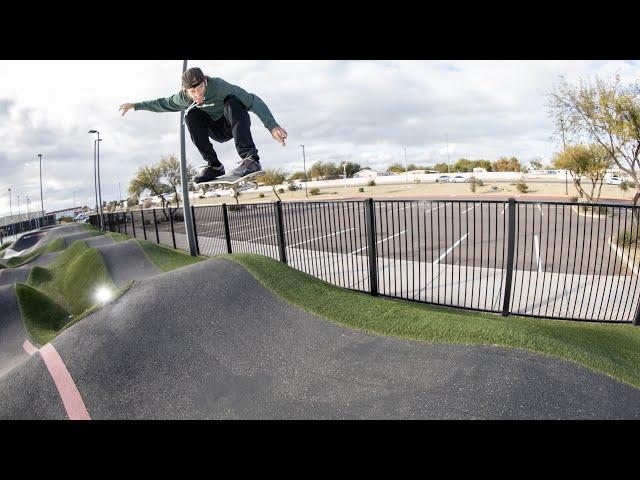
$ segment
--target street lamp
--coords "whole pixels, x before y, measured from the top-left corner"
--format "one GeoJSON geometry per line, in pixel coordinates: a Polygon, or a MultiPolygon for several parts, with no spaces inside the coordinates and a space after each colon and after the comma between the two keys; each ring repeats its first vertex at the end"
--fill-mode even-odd
{"type": "Polygon", "coordinates": [[[99,131],[91,129],[88,133],[94,134],[93,133],[97,134],[97,138],[94,142],[94,179],[97,175],[96,199],[97,207],[96,213],[99,213],[100,217],[100,221],[101,227],[104,231],[104,225],[102,209],[101,184],[100,177],[99,154],[99,142],[103,140],[99,137],[99,131]]]}
{"type": "Polygon", "coordinates": [[[40,186],[41,200],[42,216],[40,220],[40,224],[41,228],[45,225],[43,224],[44,220],[45,212],[43,201],[42,177],[42,154],[38,154],[40,167],[40,186]]]}
{"type": "Polygon", "coordinates": [[[407,159],[406,152],[406,148],[407,147],[403,148],[404,152],[405,164],[405,183],[408,184],[408,174],[407,159]]]}
{"type": "Polygon", "coordinates": [[[10,201],[10,213],[11,229],[12,235],[14,232],[14,228],[15,230],[13,219],[12,209],[11,192],[11,188],[8,188],[10,201]]]}
{"type": "Polygon", "coordinates": [[[305,146],[303,145],[299,145],[302,147],[303,155],[303,162],[305,178],[305,193],[307,199],[308,197],[308,193],[307,186],[308,180],[306,168],[306,163],[305,146]]]}
{"type": "Polygon", "coordinates": [[[347,185],[347,181],[346,166],[346,162],[343,162],[343,167],[344,183],[344,187],[346,190],[347,185]]]}

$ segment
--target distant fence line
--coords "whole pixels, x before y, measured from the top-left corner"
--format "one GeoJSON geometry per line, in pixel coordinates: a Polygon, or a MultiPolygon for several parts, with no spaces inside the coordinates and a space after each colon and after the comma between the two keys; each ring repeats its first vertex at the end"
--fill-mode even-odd
{"type": "MultiPolygon", "coordinates": [[[[640,292],[637,250],[639,207],[607,204],[578,204],[565,202],[437,200],[366,200],[347,201],[285,202],[204,206],[192,206],[197,253],[211,256],[224,253],[245,252],[266,255],[323,280],[342,287],[371,294],[479,311],[558,319],[640,324],[640,292]],[[626,247],[616,241],[621,233],[628,239],[626,247]]],[[[155,208],[105,214],[105,230],[123,233],[189,252],[182,208],[155,208]]],[[[91,215],[90,224],[100,227],[99,216],[91,215]]]]}

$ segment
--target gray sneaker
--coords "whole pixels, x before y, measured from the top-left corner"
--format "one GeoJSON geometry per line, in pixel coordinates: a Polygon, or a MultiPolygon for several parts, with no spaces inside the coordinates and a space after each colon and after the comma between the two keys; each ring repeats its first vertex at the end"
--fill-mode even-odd
{"type": "Polygon", "coordinates": [[[231,172],[235,176],[242,177],[262,170],[259,160],[255,160],[253,156],[249,156],[241,161],[238,167],[231,172]]]}

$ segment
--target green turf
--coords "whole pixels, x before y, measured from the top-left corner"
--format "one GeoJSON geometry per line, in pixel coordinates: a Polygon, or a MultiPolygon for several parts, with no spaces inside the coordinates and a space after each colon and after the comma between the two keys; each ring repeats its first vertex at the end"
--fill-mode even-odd
{"type": "Polygon", "coordinates": [[[121,242],[129,240],[133,238],[133,237],[123,234],[115,232],[110,232],[112,233],[107,233],[106,235],[112,238],[116,242],[121,242]]]}
{"type": "Polygon", "coordinates": [[[26,330],[30,338],[38,345],[44,345],[56,336],[58,332],[69,318],[69,313],[62,307],[45,294],[34,288],[25,284],[17,283],[15,287],[19,305],[26,330]]]}
{"type": "Polygon", "coordinates": [[[14,242],[9,242],[2,244],[2,246],[0,246],[0,251],[2,251],[9,247],[14,242]]]}
{"type": "Polygon", "coordinates": [[[164,272],[183,267],[198,262],[202,261],[207,257],[193,257],[187,253],[167,247],[142,240],[136,240],[136,241],[142,250],[152,263],[164,272]]]}
{"type": "MultiPolygon", "coordinates": [[[[114,296],[119,296],[122,292],[114,284],[108,272],[101,254],[95,249],[88,248],[83,240],[78,240],[62,253],[46,268],[36,266],[32,269],[27,284],[48,298],[50,303],[59,305],[64,311],[65,315],[56,326],[56,335],[62,329],[100,307],[95,295],[99,287],[104,287],[110,290],[114,296]]],[[[38,336],[37,329],[42,317],[35,317],[27,318],[23,316],[27,329],[36,341],[38,336]],[[33,325],[37,330],[31,332],[33,325]]],[[[32,298],[28,296],[20,300],[22,312],[30,311],[28,305],[23,305],[23,301],[27,301],[32,298]]],[[[45,330],[50,331],[49,327],[41,327],[45,330]]]]}
{"type": "Polygon", "coordinates": [[[34,260],[44,253],[52,253],[61,251],[65,249],[65,244],[63,238],[59,238],[46,245],[44,245],[34,250],[28,254],[24,256],[19,256],[13,257],[6,262],[8,267],[13,268],[24,265],[34,260]]]}
{"type": "Polygon", "coordinates": [[[574,362],[582,366],[640,388],[640,328],[628,325],[562,321],[490,314],[377,297],[340,288],[288,267],[282,263],[266,257],[250,254],[220,255],[242,265],[270,290],[285,301],[306,311],[342,325],[370,333],[434,343],[478,344],[525,350],[574,362]]]}

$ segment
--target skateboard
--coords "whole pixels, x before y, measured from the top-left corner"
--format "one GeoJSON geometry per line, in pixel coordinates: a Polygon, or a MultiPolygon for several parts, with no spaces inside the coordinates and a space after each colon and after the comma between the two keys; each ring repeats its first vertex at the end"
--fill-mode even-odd
{"type": "Polygon", "coordinates": [[[228,189],[232,189],[236,194],[242,191],[259,188],[255,180],[260,176],[264,175],[265,171],[259,171],[240,177],[233,175],[219,177],[212,181],[199,183],[195,184],[200,188],[200,193],[204,195],[203,185],[209,185],[212,189],[216,191],[228,189]]]}

